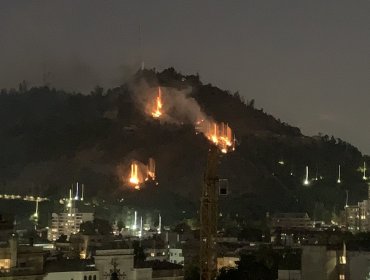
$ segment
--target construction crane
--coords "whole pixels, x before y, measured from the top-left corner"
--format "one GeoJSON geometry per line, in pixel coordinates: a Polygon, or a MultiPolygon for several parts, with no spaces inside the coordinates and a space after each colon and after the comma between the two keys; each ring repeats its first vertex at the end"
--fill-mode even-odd
{"type": "Polygon", "coordinates": [[[218,147],[214,145],[210,145],[210,148],[208,152],[207,162],[207,166],[204,179],[204,183],[202,188],[200,212],[200,280],[211,280],[215,279],[217,273],[216,258],[216,244],[217,230],[218,208],[218,190],[217,188],[219,179],[217,176],[217,172],[219,151],[218,147]]]}

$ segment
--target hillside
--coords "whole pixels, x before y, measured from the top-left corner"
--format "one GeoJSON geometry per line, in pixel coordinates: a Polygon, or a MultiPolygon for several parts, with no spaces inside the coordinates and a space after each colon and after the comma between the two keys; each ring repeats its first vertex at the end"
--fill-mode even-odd
{"type": "Polygon", "coordinates": [[[311,137],[303,136],[299,129],[283,123],[254,106],[253,93],[246,93],[252,98],[245,102],[238,93],[233,94],[208,84],[203,84],[197,75],[183,75],[170,68],[158,73],[153,70],[140,71],[128,82],[120,87],[106,90],[96,87],[90,95],[66,92],[47,87],[27,88],[23,83],[18,90],[2,90],[0,96],[0,184],[3,192],[35,192],[56,197],[65,193],[72,183],[77,181],[85,183],[88,198],[97,196],[112,200],[122,197],[129,203],[160,209],[180,216],[183,210],[195,212],[198,202],[209,142],[202,134],[197,134],[191,122],[162,122],[147,116],[137,100],[137,88],[144,80],[146,88],[161,87],[186,91],[188,99],[196,102],[204,113],[215,120],[228,123],[235,133],[237,145],[236,151],[223,156],[220,160],[220,176],[229,179],[230,195],[221,200],[223,211],[250,217],[261,217],[268,211],[307,211],[317,219],[330,219],[332,211],[343,208],[345,200],[345,190],[349,190],[351,202],[366,198],[367,187],[359,170],[364,161],[364,156],[350,144],[326,135],[311,137]],[[150,156],[156,159],[158,188],[132,192],[123,186],[120,170],[128,170],[131,160],[146,162],[150,156]],[[323,176],[321,180],[311,182],[309,186],[302,186],[306,165],[310,166],[310,177],[323,176]],[[342,166],[342,184],[336,184],[338,164],[342,166]]]}

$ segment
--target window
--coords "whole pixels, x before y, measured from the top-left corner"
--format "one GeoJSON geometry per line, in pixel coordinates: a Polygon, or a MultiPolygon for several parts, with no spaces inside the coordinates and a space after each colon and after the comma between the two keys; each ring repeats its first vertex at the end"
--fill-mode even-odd
{"type": "Polygon", "coordinates": [[[92,280],[92,276],[90,274],[89,279],[90,280],[92,280]]]}
{"type": "Polygon", "coordinates": [[[0,269],[9,269],[10,267],[10,259],[0,259],[0,269]]]}
{"type": "Polygon", "coordinates": [[[96,275],[94,275],[93,278],[93,280],[96,280],[96,275]]]}
{"type": "Polygon", "coordinates": [[[84,280],[87,280],[87,276],[84,276],[84,280]]]}

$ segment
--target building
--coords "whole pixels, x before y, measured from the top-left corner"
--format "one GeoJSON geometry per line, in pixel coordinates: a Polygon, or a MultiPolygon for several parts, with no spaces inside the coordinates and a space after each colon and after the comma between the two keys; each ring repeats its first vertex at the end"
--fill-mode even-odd
{"type": "Polygon", "coordinates": [[[52,241],[56,241],[60,236],[65,235],[69,238],[72,234],[77,234],[80,230],[80,226],[83,222],[94,221],[94,213],[80,213],[77,208],[73,208],[72,213],[65,213],[65,212],[57,214],[58,213],[52,213],[52,217],[51,226],[48,233],[48,239],[52,241]]]}
{"type": "Polygon", "coordinates": [[[366,232],[370,231],[370,182],[368,185],[368,197],[367,199],[357,203],[357,205],[345,205],[344,209],[342,225],[349,231],[353,233],[362,232],[366,232]]]}
{"type": "Polygon", "coordinates": [[[181,248],[170,248],[169,251],[169,262],[172,263],[177,264],[184,265],[184,259],[183,252],[181,248]]]}
{"type": "Polygon", "coordinates": [[[278,273],[278,280],[301,280],[301,271],[299,270],[280,270],[279,268],[278,273]]]}
{"type": "Polygon", "coordinates": [[[4,278],[8,280],[39,280],[43,279],[44,275],[43,269],[44,267],[44,252],[41,248],[30,246],[19,246],[17,239],[14,234],[9,240],[8,244],[4,247],[0,247],[0,279],[4,278]]]}
{"type": "Polygon", "coordinates": [[[67,240],[73,234],[77,234],[80,230],[80,226],[82,223],[90,221],[91,223],[94,219],[94,213],[90,212],[80,212],[76,206],[76,202],[80,199],[77,195],[74,199],[72,196],[72,192],[70,189],[70,198],[65,200],[65,207],[63,212],[59,213],[52,213],[51,225],[48,232],[48,239],[52,241],[56,241],[59,237],[63,235],[67,236],[67,240]]]}
{"type": "Polygon", "coordinates": [[[360,251],[347,251],[347,254],[346,259],[347,265],[345,271],[345,275],[347,278],[344,279],[370,279],[370,252],[360,251]]]}
{"type": "Polygon", "coordinates": [[[133,249],[110,249],[108,250],[96,250],[96,253],[94,257],[96,269],[99,271],[99,275],[100,279],[107,279],[114,274],[124,277],[123,279],[128,280],[152,280],[152,268],[134,268],[134,253],[133,249]]]}
{"type": "Polygon", "coordinates": [[[271,224],[272,228],[274,229],[278,228],[285,229],[308,229],[313,228],[313,223],[307,213],[277,213],[272,217],[271,224]]]}
{"type": "Polygon", "coordinates": [[[302,280],[313,280],[311,279],[320,280],[338,280],[339,278],[337,267],[337,261],[338,259],[336,250],[328,250],[326,246],[303,246],[301,260],[302,258],[301,266],[302,276],[302,280]]]}
{"type": "Polygon", "coordinates": [[[345,216],[345,228],[349,231],[353,233],[355,233],[361,231],[362,227],[360,226],[361,224],[361,219],[360,214],[361,210],[359,206],[357,205],[346,205],[345,208],[344,212],[345,216]]]}
{"type": "Polygon", "coordinates": [[[184,278],[184,273],[183,266],[165,261],[163,262],[155,261],[153,262],[149,262],[152,270],[152,279],[155,280],[183,280],[184,278]]]}
{"type": "Polygon", "coordinates": [[[146,248],[144,251],[146,258],[147,261],[153,261],[157,260],[160,261],[164,261],[168,259],[169,257],[169,249],[165,248],[159,248],[153,247],[155,248],[146,248]]]}
{"type": "Polygon", "coordinates": [[[240,259],[239,257],[233,256],[226,256],[222,257],[218,257],[217,260],[217,270],[221,270],[223,268],[235,268],[237,267],[237,263],[240,259]]]}
{"type": "Polygon", "coordinates": [[[50,262],[45,265],[45,275],[44,280],[67,280],[71,279],[76,280],[100,280],[99,273],[96,269],[94,263],[90,261],[77,259],[71,260],[62,260],[54,261],[50,262]]]}
{"type": "Polygon", "coordinates": [[[3,242],[7,242],[9,238],[13,232],[14,226],[14,216],[9,214],[1,213],[0,214],[0,243],[3,242]]]}
{"type": "Polygon", "coordinates": [[[309,280],[313,279],[318,280],[351,280],[370,279],[370,252],[360,250],[348,251],[345,244],[339,248],[330,248],[326,246],[303,246],[301,261],[301,266],[302,280],[309,280]]]}

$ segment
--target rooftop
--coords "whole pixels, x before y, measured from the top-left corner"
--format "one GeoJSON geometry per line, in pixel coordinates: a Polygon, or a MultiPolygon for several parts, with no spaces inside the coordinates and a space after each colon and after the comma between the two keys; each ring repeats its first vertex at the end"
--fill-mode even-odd
{"type": "Polygon", "coordinates": [[[78,271],[95,271],[96,269],[93,261],[91,260],[72,259],[70,260],[63,259],[63,260],[50,261],[45,263],[45,271],[46,273],[57,272],[78,271]]]}
{"type": "Polygon", "coordinates": [[[272,216],[275,218],[309,218],[308,214],[304,212],[289,212],[287,213],[277,213],[272,216]]]}
{"type": "Polygon", "coordinates": [[[171,263],[167,261],[163,261],[155,260],[153,261],[144,261],[135,263],[135,268],[152,268],[154,272],[154,270],[174,270],[183,269],[183,266],[178,264],[171,263]]]}

